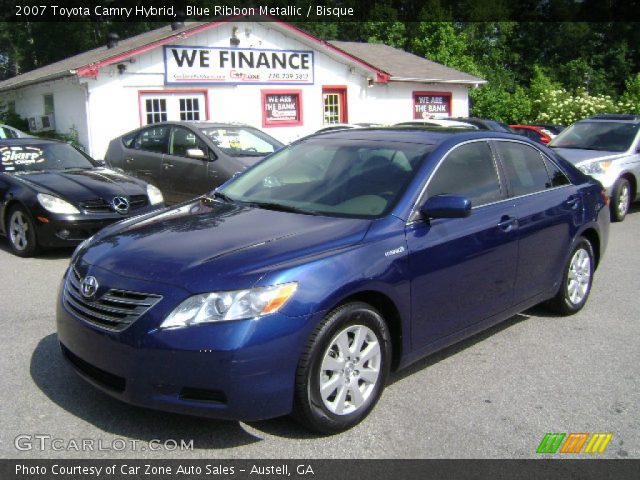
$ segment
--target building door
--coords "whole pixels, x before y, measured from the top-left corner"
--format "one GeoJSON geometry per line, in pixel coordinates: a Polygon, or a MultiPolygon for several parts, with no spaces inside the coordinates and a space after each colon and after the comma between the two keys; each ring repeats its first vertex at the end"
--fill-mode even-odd
{"type": "Polygon", "coordinates": [[[146,125],[166,121],[203,121],[208,119],[208,114],[206,106],[207,99],[206,92],[202,91],[179,91],[175,92],[149,91],[144,92],[140,92],[140,115],[141,125],[146,125]]]}
{"type": "Polygon", "coordinates": [[[346,87],[323,87],[323,125],[330,125],[349,122],[348,121],[346,95],[346,87]]]}

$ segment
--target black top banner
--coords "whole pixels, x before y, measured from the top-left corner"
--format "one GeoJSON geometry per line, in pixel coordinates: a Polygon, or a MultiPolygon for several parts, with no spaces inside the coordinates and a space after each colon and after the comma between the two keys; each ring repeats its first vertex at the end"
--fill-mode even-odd
{"type": "Polygon", "coordinates": [[[640,21],[640,5],[638,0],[434,0],[427,1],[421,0],[290,0],[220,0],[213,2],[209,0],[172,0],[167,1],[107,0],[100,2],[86,0],[55,2],[40,2],[33,0],[0,0],[0,21],[20,22],[67,21],[106,21],[139,22],[212,21],[227,17],[246,16],[261,20],[296,22],[370,22],[450,21],[471,22],[500,21],[531,21],[554,22],[574,21],[597,22],[623,22],[640,21]]]}

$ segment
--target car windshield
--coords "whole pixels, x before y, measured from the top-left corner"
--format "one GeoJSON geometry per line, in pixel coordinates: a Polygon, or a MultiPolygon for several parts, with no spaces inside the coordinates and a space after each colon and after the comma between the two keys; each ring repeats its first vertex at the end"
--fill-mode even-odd
{"type": "Polygon", "coordinates": [[[1,171],[8,172],[19,172],[42,171],[76,169],[90,169],[96,166],[90,158],[77,150],[70,145],[63,143],[20,143],[0,146],[1,171]]]}
{"type": "Polygon", "coordinates": [[[277,152],[231,182],[217,193],[225,200],[251,204],[257,207],[331,216],[370,218],[382,216],[391,210],[406,188],[428,152],[433,149],[433,145],[388,142],[383,145],[377,141],[327,139],[320,137],[295,144],[277,152]]]}
{"type": "Polygon", "coordinates": [[[274,152],[282,147],[282,143],[258,130],[247,127],[202,127],[201,130],[206,136],[210,138],[217,147],[225,153],[233,157],[251,156],[262,157],[274,152]]]}
{"type": "Polygon", "coordinates": [[[550,147],[576,149],[582,149],[602,151],[623,152],[629,149],[640,127],[640,124],[635,124],[626,122],[622,122],[602,121],[604,122],[580,122],[573,125],[562,131],[555,139],[550,142],[550,147]]]}

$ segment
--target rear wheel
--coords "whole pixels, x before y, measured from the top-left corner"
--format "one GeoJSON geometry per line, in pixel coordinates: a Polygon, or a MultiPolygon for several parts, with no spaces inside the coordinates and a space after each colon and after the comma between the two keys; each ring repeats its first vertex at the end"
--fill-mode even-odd
{"type": "Polygon", "coordinates": [[[389,372],[390,360],[390,338],[388,328],[382,316],[370,305],[360,302],[352,302],[339,307],[327,315],[313,333],[301,357],[296,377],[296,392],[294,416],[307,427],[320,433],[329,434],[337,433],[351,428],[367,416],[376,404],[383,390],[389,372]]]}
{"type": "Polygon", "coordinates": [[[610,209],[611,207],[611,217],[613,221],[622,222],[626,216],[629,210],[631,203],[631,187],[629,182],[626,178],[621,178],[616,181],[612,190],[610,209]]]}
{"type": "Polygon", "coordinates": [[[21,207],[18,206],[13,208],[9,214],[7,224],[7,235],[11,248],[16,255],[23,257],[28,257],[34,255],[38,249],[35,227],[33,222],[27,212],[21,207]]]}
{"type": "Polygon", "coordinates": [[[552,310],[563,315],[571,315],[581,310],[585,305],[591,290],[595,266],[593,250],[589,241],[581,237],[574,247],[565,270],[561,286],[557,294],[549,303],[552,310]]]}

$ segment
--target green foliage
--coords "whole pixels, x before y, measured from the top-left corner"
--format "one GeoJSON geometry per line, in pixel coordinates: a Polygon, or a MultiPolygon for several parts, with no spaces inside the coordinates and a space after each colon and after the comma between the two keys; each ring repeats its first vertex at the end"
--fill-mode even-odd
{"type": "Polygon", "coordinates": [[[28,131],[28,124],[27,120],[21,117],[11,108],[6,108],[0,115],[0,123],[11,126],[23,131],[28,131]]]}
{"type": "Polygon", "coordinates": [[[619,101],[619,108],[622,113],[640,114],[640,74],[631,77],[626,81],[625,90],[619,101]]]}
{"type": "Polygon", "coordinates": [[[532,103],[528,95],[526,90],[518,86],[513,93],[510,92],[503,88],[489,85],[485,85],[470,92],[471,108],[471,112],[472,116],[494,119],[508,124],[519,123],[528,123],[532,118],[532,103]]]}
{"type": "Polygon", "coordinates": [[[68,133],[62,133],[54,131],[48,131],[38,132],[33,135],[43,138],[53,139],[63,141],[71,144],[80,149],[84,151],[85,147],[79,142],[79,135],[77,129],[74,124],[70,129],[68,133]]]}

